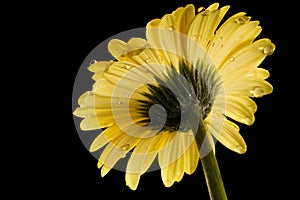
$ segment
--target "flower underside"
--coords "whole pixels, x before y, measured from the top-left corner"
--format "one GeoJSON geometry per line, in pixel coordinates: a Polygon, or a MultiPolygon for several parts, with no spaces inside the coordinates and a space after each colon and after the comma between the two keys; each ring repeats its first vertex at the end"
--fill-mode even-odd
{"type": "Polygon", "coordinates": [[[251,125],[256,121],[254,115],[257,110],[257,106],[253,99],[272,93],[273,89],[272,85],[266,81],[270,74],[267,70],[258,67],[266,57],[272,54],[276,46],[267,38],[255,40],[262,30],[258,21],[253,21],[243,12],[238,13],[221,22],[230,6],[219,7],[219,3],[214,3],[206,9],[200,7],[197,12],[194,6],[190,4],[185,7],[181,7],[159,19],[155,19],[149,22],[146,27],[146,39],[140,38],[132,38],[127,42],[116,39],[111,40],[108,45],[108,49],[115,60],[96,62],[89,67],[90,71],[94,72],[93,78],[95,82],[92,90],[82,94],[78,100],[79,107],[74,111],[74,115],[84,118],[79,125],[82,130],[103,130],[95,139],[90,147],[90,151],[96,151],[104,147],[98,161],[98,166],[101,170],[101,176],[105,176],[115,165],[118,161],[130,154],[126,169],[125,181],[128,186],[133,190],[137,188],[141,175],[147,172],[153,162],[157,158],[164,185],[170,187],[175,181],[179,182],[182,178],[184,173],[191,174],[195,171],[199,160],[203,154],[196,127],[200,127],[206,138],[209,152],[214,153],[216,140],[231,150],[241,154],[246,152],[247,146],[236,123],[251,125]]]}
{"type": "Polygon", "coordinates": [[[144,92],[141,94],[148,98],[148,100],[137,100],[139,103],[137,111],[146,119],[140,122],[147,126],[151,124],[155,130],[155,125],[158,124],[166,118],[164,125],[160,132],[164,131],[168,131],[172,132],[180,129],[185,132],[190,128],[186,126],[187,122],[182,119],[182,113],[186,111],[189,108],[199,108],[192,111],[200,113],[203,121],[210,111],[214,101],[214,99],[221,85],[221,81],[213,67],[203,67],[203,62],[199,62],[194,66],[185,61],[181,60],[179,64],[179,70],[178,72],[172,64],[169,68],[166,81],[159,79],[161,78],[156,77],[157,84],[147,84],[148,92],[144,92]],[[157,109],[154,116],[151,118],[149,110],[153,105],[160,105],[165,109],[161,110],[157,109]],[[172,88],[176,90],[176,94],[170,89],[172,88]],[[158,120],[155,122],[150,123],[150,120],[158,120]]]}

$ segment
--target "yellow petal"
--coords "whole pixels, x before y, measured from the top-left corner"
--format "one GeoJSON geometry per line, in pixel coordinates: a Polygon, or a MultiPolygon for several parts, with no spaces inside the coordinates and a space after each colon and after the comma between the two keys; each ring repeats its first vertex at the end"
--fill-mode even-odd
{"type": "Polygon", "coordinates": [[[168,187],[172,186],[175,181],[179,182],[183,178],[184,172],[191,174],[195,171],[199,160],[199,151],[192,132],[185,133],[172,133],[178,135],[171,138],[172,137],[168,138],[175,141],[169,141],[171,146],[166,148],[159,152],[158,160],[161,167],[161,174],[164,185],[168,187]]]}
{"type": "Polygon", "coordinates": [[[91,72],[100,73],[104,73],[102,72],[114,62],[112,61],[101,61],[97,62],[89,66],[88,68],[91,72]]]}
{"type": "Polygon", "coordinates": [[[139,141],[141,139],[133,137],[132,137],[128,135],[124,134],[123,135],[118,138],[117,138],[107,145],[107,146],[102,153],[99,159],[98,163],[102,163],[105,167],[106,166],[105,170],[103,173],[104,175],[116,164],[119,159],[124,158],[129,151],[134,148],[139,141]]]}
{"type": "Polygon", "coordinates": [[[208,49],[208,53],[218,67],[221,67],[226,59],[230,59],[230,56],[240,49],[252,43],[254,39],[258,36],[262,29],[261,28],[258,21],[249,21],[250,17],[245,16],[244,17],[245,13],[238,13],[227,20],[222,25],[217,31],[215,36],[212,41],[209,45],[208,49]]]}
{"type": "Polygon", "coordinates": [[[89,150],[90,152],[94,152],[101,148],[102,147],[109,142],[109,141],[106,136],[105,134],[101,133],[95,138],[95,139],[92,143],[89,150]]]}
{"type": "Polygon", "coordinates": [[[245,142],[241,135],[239,133],[239,127],[235,124],[226,119],[222,114],[214,112],[211,112],[207,118],[209,121],[209,127],[208,132],[211,134],[226,147],[236,152],[241,154],[246,152],[247,147],[245,142]]]}
{"type": "Polygon", "coordinates": [[[183,166],[184,162],[180,160],[181,161],[176,161],[171,164],[170,163],[167,167],[161,168],[161,175],[163,182],[166,187],[171,187],[174,183],[176,181],[181,179],[183,175],[183,166]]]}
{"type": "Polygon", "coordinates": [[[126,52],[126,44],[125,42],[118,39],[112,39],[108,44],[108,49],[110,53],[114,56],[114,58],[118,59],[124,52],[125,50],[126,52]]]}
{"type": "Polygon", "coordinates": [[[255,120],[254,113],[256,112],[257,108],[256,104],[253,100],[246,96],[240,96],[242,95],[237,96],[229,95],[226,99],[226,110],[224,114],[229,117],[241,123],[243,123],[249,125],[253,124],[254,120],[255,120]]]}
{"type": "Polygon", "coordinates": [[[189,27],[195,15],[195,9],[193,5],[191,4],[190,4],[183,8],[179,8],[171,14],[175,17],[175,21],[179,24],[176,24],[175,26],[180,28],[176,30],[184,34],[187,34],[188,30],[189,27]]]}
{"type": "Polygon", "coordinates": [[[126,185],[130,187],[130,189],[135,190],[136,190],[139,182],[140,178],[141,175],[138,173],[129,173],[127,172],[125,176],[126,185]]]}
{"type": "MultiPolygon", "coordinates": [[[[114,140],[106,146],[102,153],[101,154],[98,160],[97,167],[100,168],[105,165],[106,165],[105,161],[109,154],[112,150],[114,147],[115,149],[115,144],[119,142],[120,140],[126,136],[125,134],[121,134],[119,135],[117,136],[119,137],[114,138],[114,140]]],[[[110,170],[112,166],[109,166],[110,170]]],[[[107,165],[106,168],[108,167],[107,165]]]]}
{"type": "Polygon", "coordinates": [[[127,169],[126,167],[126,172],[133,173],[138,173],[142,174],[146,172],[146,171],[150,166],[155,158],[157,154],[157,143],[159,143],[161,139],[161,134],[157,134],[159,135],[152,136],[152,137],[141,140],[134,150],[128,162],[127,169]]]}
{"type": "Polygon", "coordinates": [[[208,9],[202,12],[198,13],[192,22],[190,27],[189,29],[188,36],[192,39],[198,42],[201,46],[205,48],[206,47],[213,36],[216,29],[222,19],[229,8],[229,6],[222,7],[220,10],[216,10],[218,7],[218,3],[211,5],[208,9]]]}
{"type": "Polygon", "coordinates": [[[101,127],[97,118],[95,117],[89,117],[85,118],[81,121],[80,126],[81,130],[87,131],[89,130],[93,130],[100,129],[101,127]]]}
{"type": "Polygon", "coordinates": [[[272,85],[266,81],[260,79],[254,78],[252,79],[248,79],[239,81],[226,87],[226,91],[227,95],[238,95],[254,97],[261,97],[268,94],[272,93],[273,89],[272,85]]]}
{"type": "Polygon", "coordinates": [[[221,74],[225,83],[234,80],[234,78],[239,77],[239,75],[249,72],[253,71],[257,66],[259,66],[266,56],[270,55],[270,53],[274,51],[275,47],[273,43],[268,39],[264,38],[266,39],[262,39],[258,40],[251,44],[237,51],[229,58],[225,61],[220,70],[220,74],[221,74]]]}
{"type": "Polygon", "coordinates": [[[168,166],[172,163],[174,162],[184,153],[181,145],[181,141],[180,139],[182,138],[180,133],[174,132],[172,133],[170,133],[167,141],[163,149],[159,152],[158,161],[161,168],[164,168],[168,166]]]}
{"type": "Polygon", "coordinates": [[[137,187],[139,180],[140,175],[144,174],[148,169],[151,165],[156,157],[157,153],[157,143],[159,143],[161,138],[161,134],[154,136],[143,140],[137,145],[132,154],[128,162],[126,170],[126,175],[125,177],[126,183],[131,189],[135,190],[137,187]]]}
{"type": "Polygon", "coordinates": [[[148,44],[146,40],[142,38],[132,38],[127,42],[126,47],[126,54],[131,55],[129,56],[135,55],[140,52],[144,50],[147,46],[147,44],[148,44]]]}
{"type": "Polygon", "coordinates": [[[117,138],[120,138],[123,133],[121,129],[115,124],[113,124],[113,125],[107,128],[95,138],[90,147],[90,151],[92,152],[97,150],[104,146],[106,143],[117,138]]]}
{"type": "Polygon", "coordinates": [[[191,145],[190,146],[184,154],[183,156],[184,160],[184,171],[188,174],[190,175],[191,174],[196,170],[198,164],[199,158],[199,150],[195,140],[191,143],[191,145]]]}

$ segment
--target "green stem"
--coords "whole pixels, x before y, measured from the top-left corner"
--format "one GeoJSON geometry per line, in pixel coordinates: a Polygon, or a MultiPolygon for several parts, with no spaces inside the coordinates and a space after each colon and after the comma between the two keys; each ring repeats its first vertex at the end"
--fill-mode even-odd
{"type": "MultiPolygon", "coordinates": [[[[211,200],[227,200],[227,198],[225,190],[221,176],[219,168],[214,152],[210,150],[208,154],[204,155],[204,157],[200,157],[205,177],[210,197],[211,200]]],[[[202,120],[200,120],[196,136],[196,141],[199,148],[202,146],[206,133],[202,120]]],[[[210,145],[212,144],[206,143],[203,145],[210,145]]],[[[210,149],[213,149],[208,146],[205,147],[210,149]]]]}

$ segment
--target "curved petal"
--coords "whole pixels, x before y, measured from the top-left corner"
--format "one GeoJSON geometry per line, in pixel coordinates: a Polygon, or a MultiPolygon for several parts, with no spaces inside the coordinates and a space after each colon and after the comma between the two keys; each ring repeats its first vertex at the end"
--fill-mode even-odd
{"type": "Polygon", "coordinates": [[[145,139],[140,142],[136,147],[133,152],[129,160],[127,165],[125,178],[126,182],[126,183],[130,188],[134,190],[138,187],[139,177],[146,172],[153,162],[157,155],[157,145],[160,141],[163,134],[159,134],[150,138],[145,139]]]}
{"type": "Polygon", "coordinates": [[[218,67],[221,68],[226,59],[230,58],[231,55],[236,51],[252,43],[262,30],[260,26],[258,21],[250,21],[250,17],[244,15],[246,14],[242,12],[234,15],[223,23],[221,27],[217,31],[215,36],[212,41],[209,45],[208,49],[208,53],[218,67]]]}
{"type": "Polygon", "coordinates": [[[218,5],[219,4],[215,3],[205,10],[197,14],[191,24],[188,32],[188,36],[199,43],[202,47],[206,48],[209,42],[212,38],[217,27],[228,10],[229,6],[222,7],[221,9],[217,10],[218,9],[218,5]]]}
{"type": "Polygon", "coordinates": [[[108,44],[108,49],[111,54],[117,59],[119,59],[122,57],[135,55],[137,54],[144,49],[145,49],[147,45],[147,41],[145,39],[139,38],[131,38],[126,44],[124,41],[117,39],[112,39],[108,44]]]}
{"type": "MultiPolygon", "coordinates": [[[[266,57],[267,56],[273,53],[275,46],[270,40],[265,38],[266,39],[262,39],[258,40],[251,44],[235,52],[231,57],[227,59],[221,67],[220,72],[223,78],[225,84],[228,82],[232,81],[239,76],[244,73],[251,72],[257,68],[266,57]]],[[[233,81],[236,82],[238,81],[233,81]]]]}
{"type": "Polygon", "coordinates": [[[182,178],[185,172],[189,174],[193,173],[197,166],[199,158],[199,151],[192,132],[184,133],[180,132],[176,133],[171,133],[177,135],[170,137],[167,143],[171,146],[167,146],[159,152],[158,157],[158,161],[161,168],[161,174],[164,185],[168,187],[172,186],[175,181],[179,182],[182,178]]]}
{"type": "Polygon", "coordinates": [[[140,138],[133,137],[126,134],[123,134],[118,138],[109,143],[107,147],[105,148],[100,157],[98,163],[103,163],[103,165],[107,167],[106,168],[102,168],[101,173],[102,177],[106,175],[110,170],[117,162],[119,159],[124,158],[129,151],[135,147],[140,140],[140,138]]]}
{"type": "Polygon", "coordinates": [[[239,127],[235,124],[226,119],[222,114],[214,112],[211,112],[207,118],[208,122],[209,120],[209,125],[208,132],[211,134],[226,147],[236,152],[241,154],[246,152],[247,147],[245,142],[241,135],[239,133],[239,127]]]}
{"type": "Polygon", "coordinates": [[[257,108],[256,104],[253,100],[246,96],[238,96],[228,95],[226,99],[226,109],[224,114],[229,117],[241,123],[248,125],[252,125],[255,119],[254,114],[256,112],[257,108]]]}

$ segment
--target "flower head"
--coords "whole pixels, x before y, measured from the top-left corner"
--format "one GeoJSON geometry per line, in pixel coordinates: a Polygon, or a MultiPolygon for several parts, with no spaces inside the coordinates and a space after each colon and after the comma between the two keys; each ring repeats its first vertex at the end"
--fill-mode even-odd
{"type": "Polygon", "coordinates": [[[251,21],[249,16],[242,12],[234,15],[219,25],[230,6],[225,6],[219,9],[219,4],[215,3],[205,9],[200,7],[196,15],[193,4],[178,8],[172,13],[151,21],[146,26],[146,39],[138,38],[133,38],[126,42],[116,39],[110,41],[108,49],[116,60],[110,61],[102,61],[92,64],[88,69],[94,73],[93,77],[95,81],[92,91],[85,92],[78,100],[80,107],[74,111],[74,115],[83,118],[80,126],[82,130],[104,129],[91,145],[90,150],[95,151],[104,147],[98,163],[102,176],[106,175],[118,161],[126,156],[130,156],[126,169],[125,182],[133,191],[137,188],[140,176],[146,172],[157,157],[164,185],[169,187],[176,181],[180,181],[185,173],[192,174],[198,165],[199,158],[212,149],[214,152],[214,138],[230,149],[238,153],[244,153],[246,149],[246,144],[239,132],[239,127],[234,121],[248,125],[252,125],[257,107],[252,97],[261,97],[272,92],[272,87],[265,79],[269,77],[268,71],[258,67],[267,55],[271,55],[275,48],[274,44],[268,39],[255,40],[262,30],[258,21],[251,21]],[[206,140],[211,148],[205,149],[195,140],[199,120],[202,120],[206,133],[206,140]]]}

